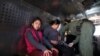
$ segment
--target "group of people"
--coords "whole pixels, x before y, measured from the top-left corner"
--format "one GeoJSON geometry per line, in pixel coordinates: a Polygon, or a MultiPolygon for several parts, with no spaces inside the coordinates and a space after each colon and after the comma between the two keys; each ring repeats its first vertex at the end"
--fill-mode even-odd
{"type": "MultiPolygon", "coordinates": [[[[49,26],[48,26],[43,29],[41,28],[43,23],[41,19],[38,17],[34,18],[33,19],[30,23],[27,28],[26,27],[23,33],[20,41],[25,43],[24,44],[23,46],[25,47],[24,50],[28,56],[75,56],[74,51],[73,53],[74,49],[71,47],[75,44],[72,42],[68,44],[63,40],[62,41],[62,36],[61,35],[57,30],[60,24],[61,24],[60,20],[56,19],[53,20],[49,22],[49,26]]],[[[19,48],[20,49],[22,49],[20,45],[19,48]]],[[[81,54],[84,56],[87,56],[85,55],[81,54]]],[[[21,45],[24,43],[20,44],[22,43],[19,44],[21,45]]],[[[82,37],[84,37],[83,35],[82,37]]],[[[81,44],[83,44],[82,42],[81,44]]]]}

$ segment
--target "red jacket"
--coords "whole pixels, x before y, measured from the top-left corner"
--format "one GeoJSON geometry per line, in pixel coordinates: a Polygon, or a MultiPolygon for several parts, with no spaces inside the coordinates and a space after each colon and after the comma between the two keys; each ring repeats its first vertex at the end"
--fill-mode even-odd
{"type": "MultiPolygon", "coordinates": [[[[35,50],[38,49],[34,47],[29,41],[26,35],[27,35],[27,31],[28,33],[29,31],[33,33],[32,34],[34,38],[38,43],[39,41],[39,40],[37,36],[35,34],[35,30],[32,28],[27,28],[26,31],[25,31],[23,36],[20,40],[18,44],[18,50],[20,50],[21,52],[22,49],[28,53],[30,53],[35,50]]],[[[41,41],[43,39],[42,32],[40,31],[38,31],[38,35],[39,35],[41,41]]]]}

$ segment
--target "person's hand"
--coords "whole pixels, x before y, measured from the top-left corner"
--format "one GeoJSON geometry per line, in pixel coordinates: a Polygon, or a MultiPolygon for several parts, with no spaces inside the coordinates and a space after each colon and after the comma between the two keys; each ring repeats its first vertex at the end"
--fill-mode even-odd
{"type": "Polygon", "coordinates": [[[68,46],[71,47],[75,44],[73,43],[69,43],[68,46]]]}
{"type": "Polygon", "coordinates": [[[43,56],[51,56],[52,54],[53,53],[49,50],[45,50],[43,54],[43,56]]]}
{"type": "Polygon", "coordinates": [[[59,53],[59,51],[55,48],[51,48],[51,50],[57,52],[55,53],[59,53]]]}
{"type": "Polygon", "coordinates": [[[52,40],[51,39],[51,43],[54,45],[57,45],[58,43],[58,41],[52,40]]]}

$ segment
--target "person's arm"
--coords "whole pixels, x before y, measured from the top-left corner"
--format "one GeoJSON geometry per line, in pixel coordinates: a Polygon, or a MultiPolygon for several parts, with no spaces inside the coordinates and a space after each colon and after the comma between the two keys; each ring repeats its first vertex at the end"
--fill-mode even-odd
{"type": "Polygon", "coordinates": [[[57,45],[59,41],[58,42],[58,38],[59,36],[57,31],[51,31],[49,35],[48,34],[48,38],[51,40],[48,40],[52,43],[50,44],[57,45]]]}
{"type": "Polygon", "coordinates": [[[49,50],[56,51],[58,54],[59,52],[59,51],[51,45],[49,41],[44,37],[44,39],[43,39],[46,46],[47,46],[51,49],[49,50]]]}
{"type": "Polygon", "coordinates": [[[44,37],[53,45],[59,44],[58,43],[58,37],[57,30],[53,30],[50,28],[46,28],[44,31],[44,37]]]}
{"type": "Polygon", "coordinates": [[[45,37],[43,39],[44,44],[50,48],[50,49],[53,48],[53,47],[45,37]]]}
{"type": "Polygon", "coordinates": [[[75,44],[79,42],[80,37],[78,35],[75,40],[73,40],[74,45],[75,44]]]}
{"type": "Polygon", "coordinates": [[[44,51],[48,49],[40,43],[37,42],[32,35],[32,33],[31,32],[27,32],[27,34],[26,34],[28,39],[32,45],[36,47],[38,49],[44,51]]]}
{"type": "Polygon", "coordinates": [[[79,42],[79,38],[81,37],[77,36],[75,40],[73,40],[70,44],[69,42],[68,46],[71,47],[75,44],[79,42]]]}

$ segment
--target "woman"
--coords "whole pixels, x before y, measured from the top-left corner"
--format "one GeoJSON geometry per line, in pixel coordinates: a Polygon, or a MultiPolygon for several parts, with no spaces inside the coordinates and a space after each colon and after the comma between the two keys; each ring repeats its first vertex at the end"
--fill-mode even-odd
{"type": "Polygon", "coordinates": [[[53,56],[52,54],[53,54],[52,50],[55,50],[55,48],[52,47],[52,45],[50,45],[50,43],[48,41],[44,40],[43,36],[42,36],[42,33],[40,29],[42,24],[42,22],[41,19],[37,17],[37,18],[35,18],[31,21],[29,28],[26,29],[26,32],[24,33],[24,39],[26,44],[26,50],[27,50],[27,52],[29,54],[29,56],[53,56]],[[48,48],[46,48],[46,46],[49,47],[49,49],[48,48]],[[50,50],[49,50],[50,49],[50,50]]]}
{"type": "Polygon", "coordinates": [[[60,21],[58,19],[54,19],[56,20],[52,20],[50,23],[50,26],[45,29],[44,32],[44,36],[47,40],[48,38],[48,40],[53,46],[59,50],[59,56],[69,56],[71,54],[67,52],[69,52],[67,47],[66,42],[65,44],[62,40],[61,42],[61,37],[58,31],[57,30],[60,24],[60,21]]]}

